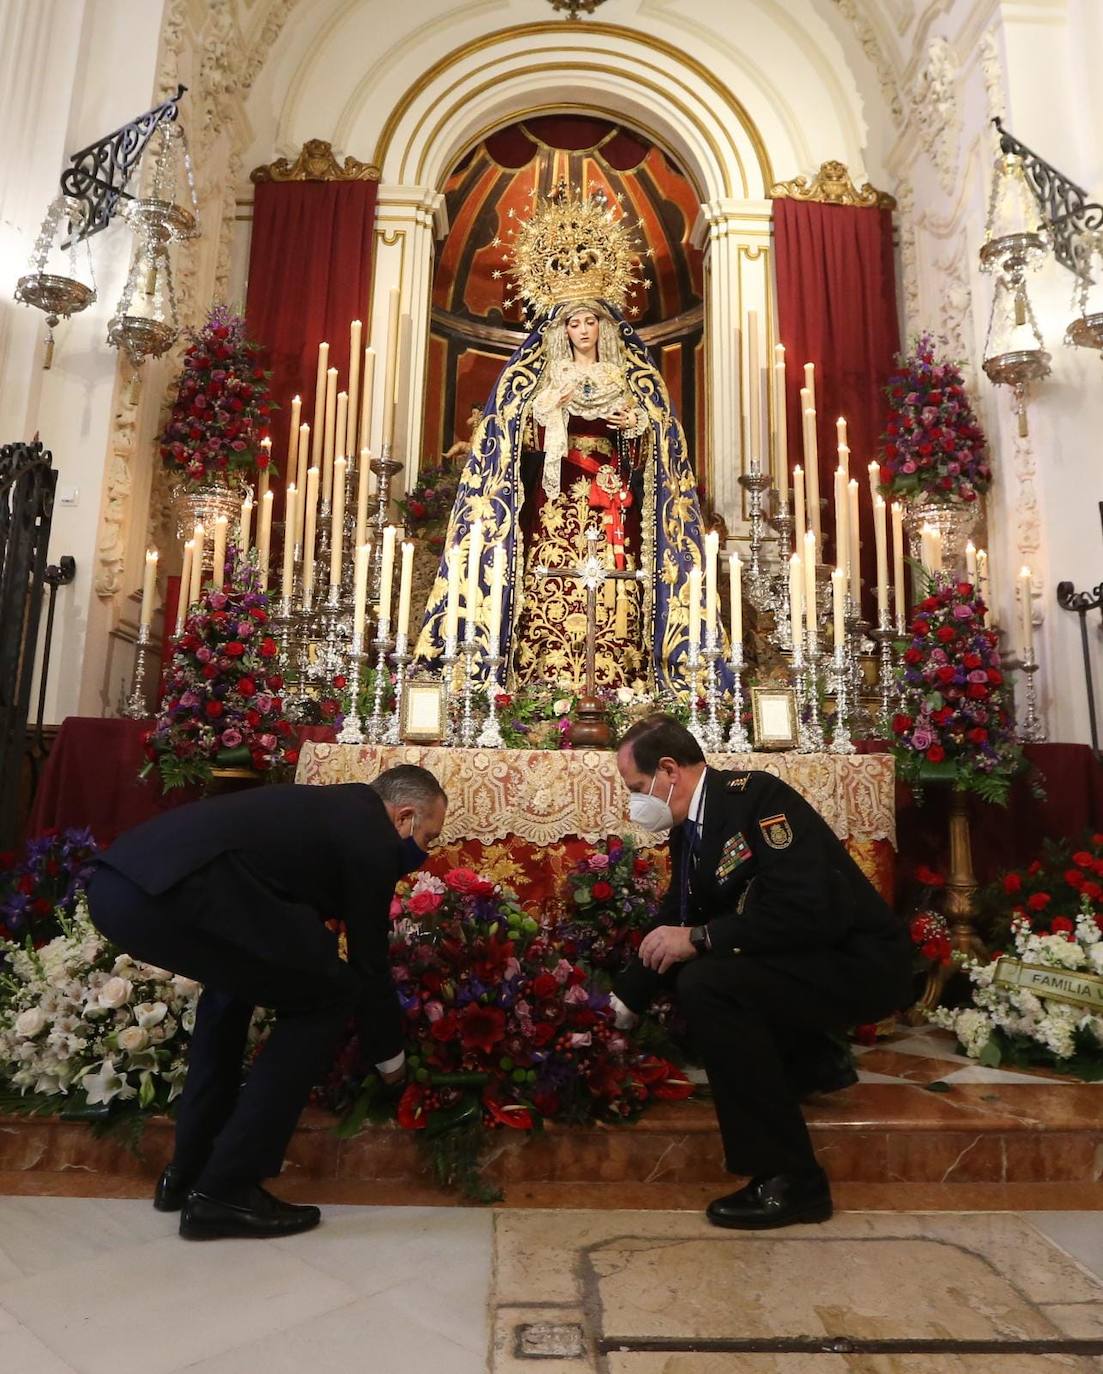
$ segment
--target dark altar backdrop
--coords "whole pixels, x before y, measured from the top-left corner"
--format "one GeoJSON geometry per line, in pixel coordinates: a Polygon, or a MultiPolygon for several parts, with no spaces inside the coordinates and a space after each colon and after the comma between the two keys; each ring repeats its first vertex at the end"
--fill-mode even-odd
{"type": "MultiPolygon", "coordinates": [[[[273,399],[281,407],[272,417],[273,459],[286,481],[286,455],[291,396],[302,395],[302,422],[313,423],[318,344],[324,340],[330,344],[329,365],[339,370],[339,390],[348,389],[350,322],[358,317],[364,324],[363,344],[370,343],[371,282],[378,181],[263,181],[256,185],[249,268],[246,314],[251,335],[267,349],[273,399]]],[[[282,506],[283,481],[274,484],[277,505],[282,506]]]]}
{"type": "Polygon", "coordinates": [[[786,348],[786,410],[790,469],[803,461],[800,391],[805,362],[815,363],[820,494],[828,500],[822,526],[829,561],[834,561],[833,483],[837,460],[836,419],[847,418],[851,476],[858,480],[862,542],[863,600],[867,614],[875,610],[876,567],[868,464],[877,456],[886,416],[885,386],[901,342],[897,315],[891,210],[876,208],[832,205],[778,198],[773,204],[779,338],[786,348]]]}
{"type": "Polygon", "coordinates": [[[700,205],[693,187],[665,153],[632,131],[598,118],[558,115],[528,119],[492,133],[460,162],[445,183],[450,231],[440,250],[435,273],[428,363],[422,468],[436,465],[439,454],[470,435],[467,423],[472,407],[482,409],[504,361],[526,334],[521,307],[501,304],[511,295],[508,277],[492,275],[506,266],[492,239],[506,236],[514,217],[527,217],[534,185],[544,195],[562,179],[573,187],[598,186],[612,199],[620,196],[627,215],[640,221],[639,235],[654,254],[644,266],[652,285],[646,293],[637,289],[628,305],[639,313],[629,316],[650,347],[687,434],[691,455],[705,451],[706,427],[702,295],[703,281],[702,254],[687,242],[700,205]]]}

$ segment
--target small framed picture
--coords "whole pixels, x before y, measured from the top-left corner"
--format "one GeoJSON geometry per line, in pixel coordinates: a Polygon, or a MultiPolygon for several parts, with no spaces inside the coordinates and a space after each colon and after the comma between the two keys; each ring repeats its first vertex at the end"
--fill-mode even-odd
{"type": "Polygon", "coordinates": [[[751,687],[754,745],[757,750],[780,750],[796,748],[798,744],[798,726],[795,693],[790,687],[751,687]]]}
{"type": "Polygon", "coordinates": [[[438,743],[444,736],[444,686],[438,679],[408,679],[405,688],[402,705],[401,734],[403,740],[414,743],[438,743]]]}

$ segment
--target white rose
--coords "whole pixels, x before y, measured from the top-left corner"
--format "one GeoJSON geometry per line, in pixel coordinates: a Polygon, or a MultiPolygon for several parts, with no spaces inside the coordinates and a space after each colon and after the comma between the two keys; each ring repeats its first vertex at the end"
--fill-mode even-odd
{"type": "Polygon", "coordinates": [[[624,704],[630,703],[633,699],[635,694],[632,688],[627,686],[621,686],[616,691],[616,698],[619,703],[624,704]]]}
{"type": "Polygon", "coordinates": [[[134,1054],[146,1048],[149,1043],[149,1036],[147,1032],[141,1025],[127,1027],[118,1034],[117,1041],[119,1048],[127,1054],[134,1054]]]}
{"type": "Polygon", "coordinates": [[[562,716],[566,714],[570,709],[571,703],[569,698],[560,698],[553,702],[552,710],[555,715],[562,716]]]}
{"type": "Polygon", "coordinates": [[[173,985],[178,995],[182,997],[190,997],[197,994],[200,986],[198,982],[182,975],[175,975],[173,978],[173,985]]]}
{"type": "Polygon", "coordinates": [[[99,992],[98,1003],[101,1008],[116,1009],[123,1006],[128,1002],[132,992],[132,983],[127,979],[118,976],[108,979],[99,992]]]}
{"type": "Polygon", "coordinates": [[[157,1026],[166,1016],[168,1009],[163,1001],[141,1003],[135,1006],[134,1013],[138,1026],[147,1029],[157,1026]]]}
{"type": "Polygon", "coordinates": [[[161,982],[168,982],[172,980],[173,976],[171,971],[146,963],[139,964],[139,971],[142,977],[151,980],[161,982]]]}
{"type": "Polygon", "coordinates": [[[23,1012],[16,1018],[13,1028],[16,1034],[26,1039],[30,1039],[40,1034],[47,1024],[47,1017],[39,1007],[33,1007],[23,1012]]]}

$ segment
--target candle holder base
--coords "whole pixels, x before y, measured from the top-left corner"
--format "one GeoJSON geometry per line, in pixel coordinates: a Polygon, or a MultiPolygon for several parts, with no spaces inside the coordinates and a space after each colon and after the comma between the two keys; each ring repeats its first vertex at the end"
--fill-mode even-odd
{"type": "Polygon", "coordinates": [[[612,741],[612,733],[605,708],[599,699],[582,695],[577,701],[568,734],[569,741],[574,748],[608,748],[612,741]]]}

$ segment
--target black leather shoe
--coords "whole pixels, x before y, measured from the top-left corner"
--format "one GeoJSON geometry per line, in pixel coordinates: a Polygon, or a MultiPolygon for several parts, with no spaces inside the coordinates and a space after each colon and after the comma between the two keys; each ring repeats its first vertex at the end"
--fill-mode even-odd
{"type": "Polygon", "coordinates": [[[714,1225],[736,1229],[760,1230],[777,1228],[800,1223],[818,1223],[831,1219],[833,1208],[828,1183],[821,1169],[800,1174],[785,1174],[753,1179],[746,1187],[710,1203],[706,1211],[707,1219],[714,1225]]]}
{"type": "Polygon", "coordinates": [[[232,1237],[261,1238],[287,1236],[311,1229],[319,1224],[321,1217],[320,1209],[316,1206],[291,1204],[276,1198],[257,1184],[243,1189],[228,1198],[218,1198],[198,1190],[189,1193],[183,1207],[178,1231],[182,1238],[197,1240],[232,1237]]]}
{"type": "Polygon", "coordinates": [[[155,1209],[162,1212],[175,1212],[181,1209],[195,1181],[193,1176],[188,1176],[177,1166],[170,1164],[164,1170],[156,1186],[153,1203],[155,1209]]]}

